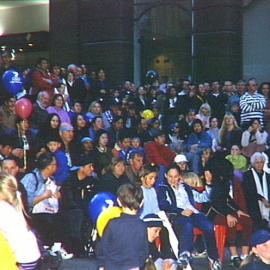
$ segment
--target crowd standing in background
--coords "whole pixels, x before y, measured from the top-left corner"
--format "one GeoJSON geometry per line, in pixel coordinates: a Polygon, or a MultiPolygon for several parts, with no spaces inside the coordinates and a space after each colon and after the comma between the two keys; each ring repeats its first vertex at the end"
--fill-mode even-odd
{"type": "MultiPolygon", "coordinates": [[[[66,67],[50,64],[47,58],[40,58],[34,68],[24,70],[24,88],[16,95],[11,95],[2,83],[0,90],[0,156],[2,172],[0,178],[0,232],[9,244],[21,269],[35,269],[40,256],[35,236],[53,252],[59,251],[64,259],[87,256],[86,244],[93,225],[89,220],[88,203],[98,192],[109,192],[118,196],[125,211],[120,218],[110,222],[101,240],[98,257],[101,269],[140,269],[150,254],[155,260],[157,269],[174,269],[173,261],[185,267],[199,254],[208,254],[210,270],[222,269],[214,234],[214,226],[221,225],[226,228],[231,264],[238,268],[251,252],[259,258],[252,264],[260,263],[269,270],[270,259],[261,253],[266,253],[261,246],[267,244],[269,253],[270,208],[269,133],[270,129],[269,112],[270,83],[264,81],[259,85],[255,78],[233,82],[228,80],[222,83],[217,81],[195,83],[185,79],[174,82],[147,81],[143,86],[127,81],[116,87],[109,83],[105,69],[90,70],[84,65],[70,65],[66,67]],[[170,253],[170,243],[167,230],[162,226],[158,216],[160,211],[165,211],[179,242],[179,254],[170,253]],[[34,110],[28,118],[21,118],[15,111],[16,100],[22,97],[30,99],[34,110]],[[24,238],[30,242],[32,253],[28,254],[14,240],[24,238]],[[165,243],[162,250],[156,250],[153,244],[157,236],[165,243]],[[202,230],[202,236],[194,242],[194,227],[202,230]],[[192,173],[192,181],[186,181],[188,173],[192,173]],[[259,230],[258,239],[254,235],[251,242],[252,233],[259,230]]],[[[7,70],[16,69],[10,58],[5,56],[2,60],[0,76],[7,70]]]]}

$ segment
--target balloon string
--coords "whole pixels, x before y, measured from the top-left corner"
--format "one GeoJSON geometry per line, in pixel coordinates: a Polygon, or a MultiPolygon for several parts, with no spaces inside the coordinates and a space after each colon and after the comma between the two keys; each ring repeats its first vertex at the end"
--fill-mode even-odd
{"type": "Polygon", "coordinates": [[[24,169],[28,168],[27,167],[27,161],[26,154],[26,150],[24,150],[24,169]]]}

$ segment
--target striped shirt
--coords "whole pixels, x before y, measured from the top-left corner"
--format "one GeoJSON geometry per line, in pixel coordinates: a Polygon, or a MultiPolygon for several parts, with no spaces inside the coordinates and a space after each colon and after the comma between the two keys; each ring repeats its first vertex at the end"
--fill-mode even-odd
{"type": "Polygon", "coordinates": [[[250,93],[246,92],[240,99],[241,119],[241,124],[245,123],[249,123],[252,119],[259,119],[262,126],[263,126],[263,119],[264,109],[266,106],[266,101],[263,95],[262,95],[258,93],[257,92],[252,95],[250,93]]]}

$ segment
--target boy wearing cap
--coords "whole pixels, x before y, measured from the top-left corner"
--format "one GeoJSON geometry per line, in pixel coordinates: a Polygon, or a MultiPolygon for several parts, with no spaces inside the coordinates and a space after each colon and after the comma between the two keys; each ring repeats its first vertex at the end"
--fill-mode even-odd
{"type": "Polygon", "coordinates": [[[154,214],[147,214],[143,219],[143,220],[147,227],[147,231],[149,247],[149,255],[153,260],[155,264],[156,269],[159,270],[163,269],[167,270],[176,268],[173,265],[173,260],[171,259],[164,259],[164,257],[159,251],[155,243],[155,241],[160,235],[160,233],[163,227],[163,222],[161,218],[158,215],[154,214]]]}
{"type": "Polygon", "coordinates": [[[92,159],[94,155],[94,142],[92,138],[88,137],[83,137],[81,140],[81,142],[79,154],[80,158],[89,159],[89,158],[92,159]]]}
{"type": "Polygon", "coordinates": [[[153,140],[154,141],[146,145],[146,153],[147,161],[150,163],[158,164],[163,166],[168,167],[173,164],[174,159],[176,155],[169,147],[165,145],[166,141],[166,137],[164,132],[160,130],[155,130],[152,134],[153,140]]]}
{"type": "Polygon", "coordinates": [[[270,268],[270,232],[265,230],[257,230],[252,236],[251,244],[252,248],[252,255],[243,262],[241,269],[246,270],[269,270],[270,268]]]}
{"type": "MultiPolygon", "coordinates": [[[[67,232],[69,248],[76,256],[82,256],[86,255],[84,249],[84,245],[85,241],[83,238],[83,229],[87,226],[85,226],[88,219],[88,204],[96,192],[96,179],[92,175],[94,171],[93,160],[87,159],[82,159],[77,162],[78,167],[74,168],[66,182],[62,187],[61,192],[63,200],[62,205],[67,217],[68,225],[68,232],[67,232]]],[[[87,233],[90,235],[90,232],[87,233]]]]}
{"type": "Polygon", "coordinates": [[[69,175],[69,169],[67,165],[67,158],[63,150],[61,150],[61,145],[62,145],[60,137],[48,137],[46,141],[46,145],[48,150],[53,154],[56,160],[57,164],[57,169],[54,175],[54,178],[57,185],[59,186],[63,185],[66,181],[69,175]]]}
{"type": "Polygon", "coordinates": [[[188,172],[189,170],[188,161],[185,155],[183,154],[178,154],[177,156],[176,154],[174,161],[179,168],[181,172],[181,173],[188,172]]]}

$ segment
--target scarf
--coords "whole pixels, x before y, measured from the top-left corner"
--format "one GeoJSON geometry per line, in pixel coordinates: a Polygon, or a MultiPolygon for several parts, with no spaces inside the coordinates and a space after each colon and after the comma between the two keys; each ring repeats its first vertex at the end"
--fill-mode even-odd
{"type": "MultiPolygon", "coordinates": [[[[257,192],[258,194],[262,196],[268,200],[268,189],[266,177],[266,173],[264,171],[262,181],[263,182],[261,186],[261,183],[259,177],[255,170],[252,167],[252,173],[255,181],[257,192]]],[[[262,218],[268,221],[270,220],[270,209],[265,207],[263,203],[259,200],[258,201],[258,202],[262,218]]]]}

